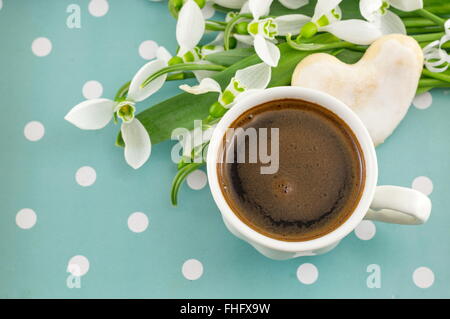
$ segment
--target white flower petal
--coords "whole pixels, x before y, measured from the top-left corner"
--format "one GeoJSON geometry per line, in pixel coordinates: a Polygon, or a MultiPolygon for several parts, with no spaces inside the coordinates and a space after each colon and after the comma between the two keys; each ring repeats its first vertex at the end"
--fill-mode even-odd
{"type": "Polygon", "coordinates": [[[297,9],[308,4],[309,2],[309,0],[279,0],[280,3],[285,7],[291,9],[297,9]]]}
{"type": "Polygon", "coordinates": [[[114,109],[117,103],[113,101],[106,99],[91,99],[83,102],[73,107],[65,117],[65,119],[74,125],[81,129],[88,130],[95,130],[100,129],[104,127],[110,122],[112,118],[114,113],[114,109]]]}
{"type": "Polygon", "coordinates": [[[260,17],[265,16],[269,14],[271,4],[272,4],[273,0],[249,0],[248,4],[250,11],[252,14],[254,18],[254,20],[259,20],[260,17]]]}
{"type": "Polygon", "coordinates": [[[423,0],[389,0],[390,4],[395,8],[402,11],[413,11],[424,8],[423,7],[423,0]]]}
{"type": "Polygon", "coordinates": [[[265,63],[261,63],[236,71],[235,77],[241,85],[242,85],[248,90],[252,90],[265,89],[269,83],[271,79],[271,67],[265,63]]]}
{"type": "Polygon", "coordinates": [[[240,11],[239,14],[244,14],[251,13],[249,6],[249,2],[247,2],[249,1],[245,2],[240,11]]]}
{"type": "Polygon", "coordinates": [[[221,93],[222,90],[220,85],[214,80],[210,78],[204,78],[200,83],[199,85],[191,87],[191,86],[185,84],[180,86],[179,88],[191,94],[199,95],[200,94],[204,94],[210,92],[216,92],[221,93]]]}
{"type": "Polygon", "coordinates": [[[328,14],[339,5],[342,0],[318,0],[315,9],[313,17],[312,16],[312,21],[315,21],[319,19],[324,15],[328,14]]]}
{"type": "Polygon", "coordinates": [[[129,123],[122,123],[121,129],[122,137],[124,141],[125,145],[124,153],[126,162],[135,169],[137,169],[143,165],[148,159],[150,155],[151,151],[151,143],[150,138],[147,131],[140,121],[135,118],[129,123]]]}
{"type": "Polygon", "coordinates": [[[280,58],[280,52],[278,47],[274,44],[267,40],[262,36],[260,35],[256,35],[254,39],[254,47],[257,54],[261,59],[264,62],[269,65],[273,67],[277,66],[280,58]]]}
{"type": "Polygon", "coordinates": [[[373,24],[366,21],[355,19],[349,19],[351,20],[338,21],[327,26],[319,28],[320,31],[326,31],[332,34],[341,39],[355,44],[364,45],[369,45],[383,35],[382,34],[381,31],[373,24]]]}
{"type": "Polygon", "coordinates": [[[375,23],[379,28],[383,34],[383,35],[390,34],[406,34],[406,29],[404,24],[401,18],[394,13],[390,11],[388,11],[383,15],[378,15],[375,20],[375,23]]]}
{"type": "Polygon", "coordinates": [[[188,0],[182,7],[179,13],[178,18],[176,29],[176,38],[180,48],[179,54],[180,56],[191,50],[197,46],[201,39],[205,31],[205,23],[202,12],[200,8],[194,0],[188,0]]]}
{"type": "Polygon", "coordinates": [[[156,55],[157,59],[164,61],[165,61],[167,64],[172,57],[172,56],[168,50],[161,46],[157,49],[156,55]]]}
{"type": "Polygon", "coordinates": [[[162,75],[157,78],[151,82],[143,88],[141,88],[141,85],[149,76],[167,66],[166,62],[162,60],[156,59],[144,65],[135,75],[131,81],[127,97],[127,99],[138,102],[142,101],[150,96],[160,89],[163,85],[167,77],[167,74],[162,75]]]}
{"type": "Polygon", "coordinates": [[[248,35],[244,35],[234,34],[234,38],[240,42],[245,43],[245,44],[253,46],[253,44],[254,40],[252,36],[248,35]]]}
{"type": "Polygon", "coordinates": [[[290,34],[294,35],[299,33],[302,26],[307,23],[311,20],[311,18],[305,15],[299,14],[290,14],[292,15],[288,15],[280,16],[274,19],[274,22],[277,24],[278,28],[278,35],[283,36],[285,36],[290,33],[290,34]]]}
{"type": "Polygon", "coordinates": [[[382,6],[383,2],[383,0],[360,0],[359,5],[360,10],[361,14],[365,19],[369,21],[373,21],[375,17],[375,15],[379,14],[379,11],[382,6]]]}
{"type": "Polygon", "coordinates": [[[240,9],[244,4],[247,0],[214,0],[215,3],[223,7],[234,9],[240,9]]]}

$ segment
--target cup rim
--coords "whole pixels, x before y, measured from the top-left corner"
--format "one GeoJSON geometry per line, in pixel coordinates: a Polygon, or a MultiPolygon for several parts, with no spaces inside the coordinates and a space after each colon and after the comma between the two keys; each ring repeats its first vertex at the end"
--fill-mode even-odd
{"type": "Polygon", "coordinates": [[[366,215],[374,195],[378,176],[378,167],[374,144],[368,131],[358,116],[346,105],[341,101],[326,93],[312,89],[299,87],[286,86],[266,89],[241,99],[226,113],[216,126],[209,144],[207,158],[207,173],[211,192],[215,202],[226,222],[236,229],[243,238],[253,244],[285,252],[300,252],[321,249],[339,241],[353,231],[366,215]],[[239,116],[248,110],[263,103],[287,98],[300,99],[317,104],[331,111],[348,125],[355,135],[361,147],[365,164],[365,181],[363,191],[358,204],[353,212],[347,220],[337,228],[321,237],[305,241],[283,241],[269,237],[258,232],[243,222],[233,211],[224,197],[218,180],[217,167],[219,153],[226,130],[239,116]]]}

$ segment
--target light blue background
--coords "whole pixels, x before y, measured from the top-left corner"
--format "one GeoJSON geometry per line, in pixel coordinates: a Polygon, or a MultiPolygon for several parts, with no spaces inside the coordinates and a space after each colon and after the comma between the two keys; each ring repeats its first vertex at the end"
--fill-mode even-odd
{"type": "MultiPolygon", "coordinates": [[[[82,88],[86,81],[97,80],[104,86],[103,96],[111,98],[117,89],[145,62],[137,52],[143,40],[153,40],[175,52],[175,22],[166,10],[166,3],[154,3],[147,0],[109,0],[109,12],[103,17],[92,17],[88,11],[88,0],[4,0],[0,12],[0,96],[1,100],[0,155],[0,297],[43,298],[49,297],[78,298],[110,297],[159,298],[221,298],[431,298],[450,297],[450,223],[449,202],[450,144],[449,138],[450,98],[444,90],[433,90],[433,105],[424,111],[412,107],[392,137],[377,149],[380,168],[380,184],[410,185],[415,177],[425,175],[433,181],[433,212],[428,224],[416,227],[376,223],[376,235],[370,241],[362,241],[352,233],[333,251],[325,255],[286,261],[273,261],[262,256],[247,244],[232,236],[225,228],[207,187],[197,192],[183,185],[178,208],[172,207],[169,200],[170,183],[177,169],[170,159],[171,141],[153,147],[151,160],[137,172],[126,165],[120,148],[113,146],[118,127],[111,124],[101,131],[82,131],[63,120],[66,113],[83,99],[82,88]],[[90,260],[90,271],[81,279],[81,289],[69,289],[66,285],[68,260],[74,255],[84,255],[90,260]],[[430,267],[435,276],[435,283],[428,289],[417,288],[412,279],[413,270],[422,266],[430,267]],[[297,267],[305,262],[313,263],[319,271],[318,281],[308,286],[299,282],[296,276],[297,267]],[[191,257],[201,261],[204,268],[203,276],[195,281],[186,280],[181,273],[182,264],[191,257]],[[127,226],[128,215],[137,211],[145,212],[149,219],[149,228],[142,233],[132,233],[127,226]],[[76,169],[88,165],[96,169],[98,179],[91,187],[80,187],[75,180],[76,169]],[[37,224],[29,230],[20,229],[15,222],[17,211],[29,207],[37,213],[37,224]],[[24,126],[31,121],[41,121],[45,127],[45,136],[37,142],[29,142],[23,135],[24,126]],[[47,57],[36,57],[31,50],[31,43],[37,37],[48,37],[54,46],[47,57]],[[82,29],[68,29],[66,7],[72,3],[80,3],[82,29]],[[380,289],[369,289],[366,285],[368,264],[381,265],[382,285],[380,289]]],[[[159,92],[138,107],[142,109],[177,93],[177,83],[169,83],[159,92]]]]}

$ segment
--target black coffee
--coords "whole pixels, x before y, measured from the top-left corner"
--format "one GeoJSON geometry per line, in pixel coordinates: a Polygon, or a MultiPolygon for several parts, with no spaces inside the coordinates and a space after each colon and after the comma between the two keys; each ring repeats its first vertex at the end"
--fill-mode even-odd
{"type": "MultiPolygon", "coordinates": [[[[224,197],[237,216],[245,223],[258,232],[270,237],[286,241],[304,241],[320,237],[334,230],[346,221],[353,211],[361,196],[364,185],[364,163],[361,149],[352,131],[340,118],[321,106],[297,99],[287,99],[268,102],[246,112],[231,125],[232,128],[256,128],[279,129],[279,168],[275,174],[261,174],[260,168],[267,165],[259,160],[255,163],[238,163],[237,147],[223,150],[223,163],[218,164],[218,175],[224,197]]],[[[245,153],[249,153],[249,143],[245,143],[245,153]]],[[[269,154],[271,136],[268,132],[269,154]]],[[[236,141],[235,135],[230,139],[236,141]]]]}

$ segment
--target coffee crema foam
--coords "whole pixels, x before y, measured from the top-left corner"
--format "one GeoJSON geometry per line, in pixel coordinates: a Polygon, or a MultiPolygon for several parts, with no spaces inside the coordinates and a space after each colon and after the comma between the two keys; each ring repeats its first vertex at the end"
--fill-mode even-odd
{"type": "MultiPolygon", "coordinates": [[[[249,145],[239,148],[230,148],[221,152],[222,162],[217,164],[219,180],[222,192],[228,204],[235,214],[246,224],[261,234],[284,241],[303,241],[315,239],[333,231],[345,222],[353,212],[358,203],[363,191],[365,170],[362,151],[353,132],[344,121],[330,111],[318,105],[298,99],[285,99],[265,103],[255,107],[241,115],[230,127],[235,128],[256,128],[279,128],[279,170],[273,174],[261,174],[260,167],[268,164],[258,163],[229,163],[226,157],[238,158],[236,150],[241,149],[249,153],[249,145]]],[[[225,145],[225,138],[221,144],[225,145]]]]}

